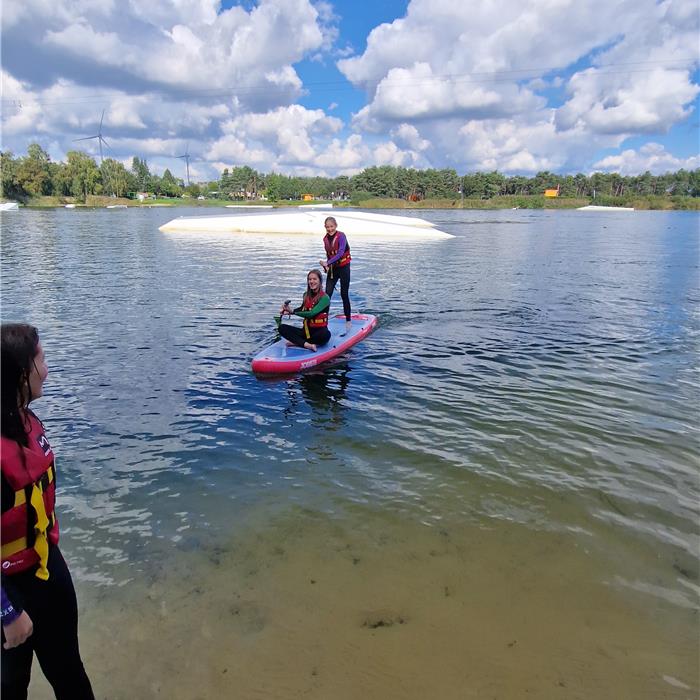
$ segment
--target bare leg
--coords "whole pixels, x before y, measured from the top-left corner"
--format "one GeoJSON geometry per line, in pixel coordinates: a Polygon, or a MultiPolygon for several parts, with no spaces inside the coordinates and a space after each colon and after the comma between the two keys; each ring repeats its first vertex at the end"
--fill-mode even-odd
{"type": "Polygon", "coordinates": [[[314,343],[305,342],[304,345],[305,348],[312,351],[312,352],[316,352],[317,351],[317,347],[314,343]]]}

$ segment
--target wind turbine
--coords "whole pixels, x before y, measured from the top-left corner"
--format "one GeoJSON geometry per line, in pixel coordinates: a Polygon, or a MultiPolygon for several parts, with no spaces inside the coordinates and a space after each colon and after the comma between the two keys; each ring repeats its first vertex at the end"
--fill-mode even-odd
{"type": "Polygon", "coordinates": [[[103,109],[101,117],[97,134],[89,137],[83,137],[78,139],[74,139],[74,141],[90,140],[94,139],[98,139],[100,158],[100,164],[102,164],[103,158],[103,152],[102,143],[108,148],[110,147],[102,135],[102,127],[104,116],[105,110],[103,109]]]}
{"type": "Polygon", "coordinates": [[[189,166],[189,162],[191,157],[189,153],[189,144],[187,144],[185,154],[177,156],[175,157],[185,159],[186,167],[186,171],[187,183],[188,187],[190,185],[189,166]]]}

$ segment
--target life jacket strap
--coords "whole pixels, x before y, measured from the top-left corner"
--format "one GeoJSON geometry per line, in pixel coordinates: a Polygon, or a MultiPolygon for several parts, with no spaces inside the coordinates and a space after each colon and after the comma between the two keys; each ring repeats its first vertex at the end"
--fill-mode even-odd
{"type": "MultiPolygon", "coordinates": [[[[42,580],[46,580],[50,577],[47,566],[49,545],[48,540],[48,532],[55,524],[55,513],[47,514],[44,499],[44,492],[55,479],[55,470],[53,466],[37,482],[26,488],[15,492],[15,508],[28,503],[36,514],[37,520],[34,526],[34,543],[33,548],[39,557],[39,566],[35,575],[42,580]]],[[[25,536],[2,545],[1,550],[2,559],[4,560],[30,547],[27,537],[25,536]]]]}
{"type": "MultiPolygon", "coordinates": [[[[41,477],[40,482],[42,485],[42,489],[44,492],[54,480],[55,476],[55,469],[53,466],[41,477]]],[[[15,496],[14,507],[18,507],[26,503],[27,497],[24,489],[15,492],[15,496]]]]}
{"type": "Polygon", "coordinates": [[[34,549],[37,553],[39,557],[39,566],[35,574],[39,578],[43,580],[48,580],[49,574],[47,566],[49,549],[48,536],[48,530],[50,522],[46,512],[41,483],[33,485],[30,502],[37,515],[37,521],[34,526],[35,536],[34,549]]]}

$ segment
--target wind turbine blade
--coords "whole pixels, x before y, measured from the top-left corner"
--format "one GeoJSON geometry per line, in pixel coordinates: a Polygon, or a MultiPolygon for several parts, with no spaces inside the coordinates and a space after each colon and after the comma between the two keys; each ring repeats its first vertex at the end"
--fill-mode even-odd
{"type": "Polygon", "coordinates": [[[105,111],[103,108],[102,113],[98,132],[101,134],[101,132],[103,121],[105,111]]]}
{"type": "Polygon", "coordinates": [[[74,141],[90,140],[96,138],[98,138],[98,135],[94,135],[94,136],[78,138],[73,140],[74,141]]]}
{"type": "Polygon", "coordinates": [[[109,144],[106,141],[101,135],[100,138],[100,139],[103,144],[108,148],[110,148],[109,144]]]}

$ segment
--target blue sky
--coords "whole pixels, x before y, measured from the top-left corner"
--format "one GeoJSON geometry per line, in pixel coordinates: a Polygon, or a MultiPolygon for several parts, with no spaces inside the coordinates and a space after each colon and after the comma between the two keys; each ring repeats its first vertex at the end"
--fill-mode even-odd
{"type": "Polygon", "coordinates": [[[2,148],[21,155],[32,141],[40,143],[55,160],[63,160],[70,149],[82,148],[99,158],[96,140],[74,141],[96,133],[104,109],[102,132],[110,147],[104,153],[129,165],[134,156],[146,159],[153,171],[183,175],[183,162],[173,157],[189,150],[193,179],[213,179],[226,167],[247,165],[263,172],[330,176],[355,173],[369,166],[386,165],[420,168],[454,168],[461,174],[478,170],[530,175],[542,170],[564,173],[610,171],[633,174],[650,170],[655,173],[700,167],[698,135],[698,62],[699,10],[697,0],[541,0],[535,3],[519,0],[376,0],[372,2],[317,0],[152,0],[147,4],[131,0],[26,0],[2,5],[2,148]]]}

